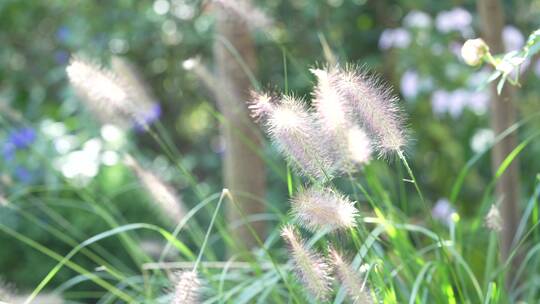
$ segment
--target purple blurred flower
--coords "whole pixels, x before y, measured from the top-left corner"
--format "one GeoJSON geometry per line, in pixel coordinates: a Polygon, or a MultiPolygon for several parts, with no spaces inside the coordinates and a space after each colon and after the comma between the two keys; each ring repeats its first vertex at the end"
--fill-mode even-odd
{"type": "Polygon", "coordinates": [[[443,11],[438,14],[435,21],[437,30],[443,33],[448,33],[453,31],[457,31],[461,32],[463,36],[469,36],[473,30],[471,29],[472,15],[468,11],[460,7],[457,7],[449,11],[443,11]]]}
{"type": "Polygon", "coordinates": [[[413,28],[426,28],[430,26],[432,21],[430,16],[426,13],[422,11],[414,10],[412,10],[404,17],[403,24],[408,27],[413,28]]]}
{"type": "Polygon", "coordinates": [[[2,148],[2,152],[3,156],[6,161],[10,161],[14,159],[16,150],[16,148],[14,144],[8,141],[9,142],[5,142],[2,148]]]}
{"type": "Polygon", "coordinates": [[[437,90],[433,93],[431,101],[433,113],[438,116],[442,115],[448,111],[448,105],[450,101],[450,93],[446,91],[442,90],[437,90]]]}
{"type": "Polygon", "coordinates": [[[435,115],[440,116],[446,113],[450,114],[455,119],[460,116],[465,108],[472,110],[475,114],[480,115],[484,114],[486,112],[489,101],[489,94],[485,92],[473,92],[462,89],[460,89],[450,92],[442,90],[437,90],[433,93],[431,103],[432,101],[432,110],[435,115]]]}
{"type": "Polygon", "coordinates": [[[27,184],[31,182],[33,177],[31,172],[27,169],[21,166],[17,166],[15,169],[15,177],[21,182],[27,184]]]}
{"type": "Polygon", "coordinates": [[[420,78],[417,72],[413,70],[407,70],[403,75],[400,82],[402,95],[407,99],[414,99],[417,95],[419,91],[420,85],[420,78]]]}
{"type": "Polygon", "coordinates": [[[449,114],[455,119],[462,115],[463,110],[467,105],[468,100],[469,96],[469,92],[466,91],[462,89],[458,89],[450,94],[450,98],[448,106],[448,110],[449,114]]]}
{"type": "Polygon", "coordinates": [[[144,131],[148,125],[152,124],[160,118],[162,114],[162,110],[160,104],[158,103],[154,103],[150,109],[150,110],[146,112],[141,114],[136,120],[134,123],[134,127],[137,132],[144,131]]]}
{"type": "Polygon", "coordinates": [[[8,137],[8,141],[12,143],[15,147],[17,149],[24,149],[34,142],[36,138],[36,134],[34,129],[32,128],[22,128],[11,132],[8,137]]]}
{"type": "Polygon", "coordinates": [[[56,31],[56,37],[58,41],[62,42],[66,42],[71,34],[71,32],[68,27],[62,26],[56,31]]]}
{"type": "Polygon", "coordinates": [[[56,63],[62,65],[67,63],[69,59],[69,55],[70,56],[68,52],[61,50],[57,50],[59,51],[54,52],[54,58],[56,63]]]}
{"type": "Polygon", "coordinates": [[[536,76],[540,78],[540,60],[537,60],[534,65],[534,72],[536,76]]]}
{"type": "Polygon", "coordinates": [[[515,51],[521,49],[525,43],[525,39],[522,33],[515,26],[509,25],[505,26],[502,32],[502,36],[505,47],[505,49],[507,52],[511,51],[515,51]]]}
{"type": "Polygon", "coordinates": [[[396,28],[394,29],[385,29],[382,33],[379,40],[379,48],[382,50],[386,50],[392,48],[404,48],[408,47],[411,41],[411,37],[410,33],[406,30],[402,28],[396,28]]]}
{"type": "Polygon", "coordinates": [[[432,210],[432,214],[433,218],[439,220],[444,223],[448,225],[450,225],[452,221],[452,214],[455,213],[455,210],[450,203],[448,199],[444,198],[440,198],[436,203],[432,210]]]}

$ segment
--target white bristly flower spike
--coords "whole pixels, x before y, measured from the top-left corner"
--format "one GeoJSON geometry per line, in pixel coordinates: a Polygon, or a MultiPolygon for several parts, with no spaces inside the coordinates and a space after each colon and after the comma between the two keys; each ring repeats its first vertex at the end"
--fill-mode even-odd
{"type": "Polygon", "coordinates": [[[329,188],[320,189],[313,187],[301,191],[291,200],[292,208],[292,212],[297,221],[304,227],[314,232],[325,227],[333,230],[340,229],[347,229],[355,226],[355,220],[358,215],[358,210],[354,207],[354,203],[345,196],[329,188]]]}
{"type": "Polygon", "coordinates": [[[321,255],[309,249],[299,237],[293,227],[288,225],[283,227],[281,235],[289,245],[294,264],[295,271],[299,279],[311,296],[320,301],[327,300],[331,291],[332,278],[330,275],[331,270],[329,266],[321,255]]]}
{"type": "Polygon", "coordinates": [[[270,109],[265,122],[265,126],[267,132],[282,154],[284,154],[292,165],[302,174],[309,177],[316,178],[330,177],[335,169],[335,165],[329,156],[328,145],[324,145],[324,138],[321,133],[319,126],[315,118],[307,108],[304,102],[292,96],[283,96],[280,103],[270,109]]]}
{"type": "Polygon", "coordinates": [[[369,162],[371,158],[372,151],[370,141],[367,135],[360,127],[354,126],[349,129],[347,133],[347,147],[348,157],[353,163],[360,164],[364,164],[369,162]]]}
{"type": "Polygon", "coordinates": [[[461,51],[461,55],[466,64],[473,66],[475,66],[481,63],[484,56],[489,52],[489,48],[485,42],[482,39],[478,38],[476,39],[470,39],[465,42],[462,47],[461,51]]]}
{"type": "Polygon", "coordinates": [[[194,271],[186,271],[179,274],[174,293],[172,304],[195,304],[199,302],[201,283],[196,272],[194,271]]]}
{"type": "Polygon", "coordinates": [[[345,289],[349,297],[354,304],[370,304],[374,303],[374,302],[367,289],[364,281],[360,273],[354,270],[350,264],[344,260],[339,252],[333,248],[330,248],[329,251],[332,265],[339,281],[345,289]]]}
{"type": "Polygon", "coordinates": [[[500,212],[498,208],[494,203],[485,217],[485,224],[488,229],[495,231],[501,231],[503,227],[502,226],[502,218],[500,214],[500,212]]]}
{"type": "Polygon", "coordinates": [[[250,111],[250,115],[257,121],[263,121],[267,119],[275,109],[276,105],[275,97],[268,93],[261,93],[256,91],[252,91],[250,95],[251,95],[250,101],[248,101],[248,108],[250,111]]]}
{"type": "Polygon", "coordinates": [[[168,218],[173,224],[177,224],[186,214],[184,205],[178,194],[173,189],[170,185],[168,185],[152,172],[141,167],[135,159],[129,155],[127,155],[124,160],[125,164],[132,169],[135,174],[144,188],[150,195],[153,200],[159,208],[162,214],[168,218]]]}
{"type": "MultiPolygon", "coordinates": [[[[129,114],[132,106],[128,92],[121,84],[117,76],[110,71],[102,68],[98,65],[78,57],[72,57],[66,71],[71,84],[74,88],[83,98],[88,108],[99,115],[104,114],[106,119],[120,119],[122,115],[129,114]]],[[[113,121],[110,123],[118,123],[118,121],[113,121]]]]}
{"type": "Polygon", "coordinates": [[[398,98],[377,79],[364,73],[354,66],[350,66],[345,69],[340,69],[332,84],[347,101],[348,105],[352,110],[359,124],[369,133],[372,143],[382,156],[390,152],[400,153],[406,144],[406,132],[403,115],[397,104],[398,98]]]}
{"type": "Polygon", "coordinates": [[[339,74],[339,68],[327,69],[313,69],[309,70],[317,77],[317,84],[313,92],[313,103],[315,107],[317,116],[321,126],[321,132],[324,136],[325,140],[324,144],[328,147],[330,157],[340,172],[352,172],[359,168],[356,166],[364,164],[369,161],[371,153],[371,144],[364,132],[357,124],[354,117],[354,110],[351,105],[337,89],[336,84],[339,74]]]}

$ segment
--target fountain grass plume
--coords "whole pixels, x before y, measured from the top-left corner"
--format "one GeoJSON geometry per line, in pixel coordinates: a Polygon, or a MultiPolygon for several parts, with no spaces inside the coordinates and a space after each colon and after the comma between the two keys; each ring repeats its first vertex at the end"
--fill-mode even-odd
{"type": "Polygon", "coordinates": [[[296,220],[304,227],[309,230],[314,232],[324,228],[329,228],[333,230],[341,230],[350,228],[355,225],[355,220],[358,215],[358,210],[354,207],[354,203],[345,196],[330,188],[325,188],[309,187],[311,188],[299,191],[291,201],[292,207],[292,213],[296,220]]]}
{"type": "Polygon", "coordinates": [[[332,84],[347,101],[349,107],[354,111],[354,115],[360,125],[368,132],[375,147],[378,151],[380,155],[385,155],[391,152],[401,153],[407,142],[407,132],[405,126],[405,122],[404,115],[398,105],[399,100],[392,92],[380,79],[369,74],[358,67],[353,65],[349,65],[344,69],[340,69],[337,76],[332,84]]]}
{"type": "Polygon", "coordinates": [[[345,289],[349,297],[353,303],[358,304],[370,304],[374,303],[373,299],[369,294],[365,287],[365,282],[360,274],[361,273],[356,272],[348,262],[344,260],[341,254],[335,249],[331,247],[329,251],[331,263],[334,267],[334,271],[337,275],[339,281],[345,289]]]}
{"type": "Polygon", "coordinates": [[[295,271],[298,278],[310,295],[321,301],[328,299],[332,289],[331,286],[333,280],[330,273],[332,268],[328,265],[322,255],[313,251],[306,246],[303,240],[301,240],[293,227],[289,225],[282,227],[282,232],[281,234],[290,247],[295,271]]]}
{"type": "Polygon", "coordinates": [[[286,156],[289,161],[297,170],[300,174],[316,179],[330,176],[335,169],[335,165],[330,156],[328,148],[324,136],[322,136],[318,123],[313,114],[307,107],[304,101],[294,96],[288,95],[282,96],[279,103],[274,103],[268,95],[260,94],[258,99],[252,101],[251,106],[252,115],[259,118],[264,116],[265,119],[263,124],[268,134],[281,153],[286,156]]]}
{"type": "Polygon", "coordinates": [[[199,303],[201,283],[196,272],[194,271],[185,271],[178,274],[178,277],[173,297],[172,304],[194,304],[199,303]]]}
{"type": "Polygon", "coordinates": [[[132,169],[135,174],[144,188],[150,195],[152,199],[160,209],[162,215],[166,216],[173,224],[178,223],[186,214],[186,209],[180,197],[172,187],[168,185],[158,176],[154,173],[143,168],[134,158],[129,155],[127,155],[124,160],[125,164],[132,169]]]}

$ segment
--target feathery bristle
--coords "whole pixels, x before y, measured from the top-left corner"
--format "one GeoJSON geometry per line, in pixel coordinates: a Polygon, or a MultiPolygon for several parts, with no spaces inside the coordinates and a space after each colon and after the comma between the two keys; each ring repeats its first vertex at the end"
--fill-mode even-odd
{"type": "Polygon", "coordinates": [[[112,119],[114,123],[118,123],[122,116],[128,112],[131,106],[128,93],[120,84],[117,76],[110,71],[102,68],[98,65],[78,57],[73,57],[66,69],[67,74],[71,84],[82,97],[89,109],[105,119],[112,119]]]}
{"type": "Polygon", "coordinates": [[[312,187],[298,193],[292,200],[292,211],[295,217],[302,226],[312,231],[316,231],[325,227],[332,229],[346,229],[355,225],[355,219],[359,213],[353,203],[346,197],[329,188],[319,189],[312,187]]]}
{"type": "Polygon", "coordinates": [[[352,302],[356,304],[372,304],[373,300],[369,294],[369,293],[364,287],[365,284],[363,279],[359,273],[355,272],[350,264],[343,259],[339,252],[332,248],[331,247],[329,251],[330,255],[332,264],[339,280],[345,289],[352,302]]]}
{"type": "Polygon", "coordinates": [[[248,1],[244,0],[214,0],[215,3],[221,6],[226,10],[240,18],[246,24],[250,27],[254,29],[267,29],[271,27],[274,21],[266,14],[261,10],[257,8],[252,6],[248,1]]]}
{"type": "Polygon", "coordinates": [[[331,291],[332,278],[330,275],[330,268],[321,255],[309,249],[299,237],[292,226],[288,225],[283,227],[281,235],[286,241],[289,244],[297,276],[310,294],[317,299],[323,301],[327,299],[331,291]]]}
{"type": "Polygon", "coordinates": [[[335,86],[339,76],[338,69],[312,69],[311,71],[317,78],[317,84],[313,93],[315,109],[319,120],[322,127],[321,131],[327,140],[326,144],[329,148],[331,157],[336,165],[343,172],[354,172],[358,167],[357,165],[367,163],[371,155],[371,144],[367,136],[361,128],[357,125],[354,116],[354,110],[349,103],[335,86]]]}
{"type": "Polygon", "coordinates": [[[134,158],[128,155],[125,159],[125,164],[131,168],[139,179],[142,185],[150,195],[154,201],[161,210],[161,213],[171,220],[175,224],[179,222],[185,215],[185,209],[183,203],[180,199],[180,196],[168,185],[152,172],[141,167],[134,158]]]}
{"type": "Polygon", "coordinates": [[[268,93],[260,93],[252,90],[251,95],[250,101],[248,103],[248,109],[250,110],[250,114],[256,121],[260,121],[264,120],[274,111],[276,103],[273,96],[268,93]]]}
{"type": "Polygon", "coordinates": [[[129,93],[129,96],[134,96],[137,101],[129,111],[136,123],[141,126],[145,127],[159,117],[150,116],[154,113],[154,109],[159,106],[156,102],[154,97],[151,96],[151,92],[141,77],[135,66],[134,66],[124,58],[113,56],[111,62],[112,70],[116,76],[120,85],[129,93]]]}
{"type": "Polygon", "coordinates": [[[196,272],[192,271],[186,271],[179,274],[175,289],[174,295],[173,299],[172,304],[194,304],[199,303],[199,295],[200,291],[201,283],[196,272]]]}
{"type": "Polygon", "coordinates": [[[371,144],[369,139],[366,133],[360,128],[355,126],[350,128],[347,133],[347,144],[349,159],[354,163],[360,164],[364,164],[368,162],[371,158],[371,144]]]}
{"type": "Polygon", "coordinates": [[[336,168],[329,155],[328,146],[324,144],[324,139],[321,135],[320,129],[315,118],[308,110],[306,106],[302,101],[290,96],[284,96],[280,104],[275,106],[270,113],[266,122],[267,131],[278,148],[297,168],[299,172],[307,176],[316,178],[329,177],[336,168]]]}
{"type": "Polygon", "coordinates": [[[335,70],[319,69],[311,69],[310,71],[317,77],[317,84],[313,91],[313,103],[323,126],[332,131],[340,131],[345,128],[347,128],[352,124],[351,117],[351,109],[338,90],[332,84],[337,80],[335,70]]]}
{"type": "Polygon", "coordinates": [[[494,203],[485,217],[485,224],[488,229],[495,231],[501,231],[502,229],[502,218],[500,214],[500,212],[498,208],[494,203]]]}
{"type": "Polygon", "coordinates": [[[349,102],[349,106],[353,109],[356,117],[361,125],[366,128],[369,132],[380,153],[384,155],[389,152],[398,152],[402,150],[406,143],[406,131],[403,125],[403,119],[402,114],[397,104],[398,99],[376,79],[359,70],[355,67],[350,67],[345,70],[340,70],[334,85],[343,97],[349,102]]]}

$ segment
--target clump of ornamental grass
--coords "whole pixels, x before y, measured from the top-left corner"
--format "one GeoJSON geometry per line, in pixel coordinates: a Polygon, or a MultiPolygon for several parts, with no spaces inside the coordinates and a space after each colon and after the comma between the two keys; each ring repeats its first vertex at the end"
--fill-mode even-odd
{"type": "Polygon", "coordinates": [[[103,123],[111,123],[119,126],[126,127],[133,123],[144,128],[150,123],[157,119],[161,113],[159,105],[150,101],[148,93],[141,94],[144,89],[139,79],[132,75],[133,69],[127,66],[127,64],[117,59],[113,61],[116,69],[116,71],[104,68],[92,61],[75,56],[71,58],[70,62],[66,69],[69,80],[72,86],[81,97],[88,109],[103,123]]]}
{"type": "Polygon", "coordinates": [[[365,282],[360,273],[354,270],[351,264],[343,259],[340,253],[334,248],[329,248],[330,260],[339,281],[345,289],[353,304],[368,304],[375,303],[365,287],[365,282]]]}
{"type": "Polygon", "coordinates": [[[185,271],[178,274],[177,277],[172,303],[173,304],[194,304],[199,303],[200,297],[201,282],[196,272],[194,271],[185,271]]]}
{"type": "Polygon", "coordinates": [[[355,225],[355,220],[358,214],[353,202],[348,199],[345,195],[341,194],[334,190],[329,188],[323,188],[311,187],[301,191],[291,200],[292,208],[292,213],[297,221],[304,227],[309,230],[314,232],[325,227],[332,230],[341,229],[341,230],[350,228],[355,225]]]}
{"type": "Polygon", "coordinates": [[[301,99],[291,96],[276,97],[267,93],[253,93],[249,105],[252,117],[260,121],[274,143],[290,162],[295,165],[301,174],[316,179],[333,177],[338,173],[350,173],[369,162],[373,150],[378,151],[380,156],[391,152],[402,153],[407,137],[402,114],[397,104],[397,99],[382,83],[353,65],[344,69],[339,67],[311,70],[317,79],[317,84],[312,94],[315,112],[307,106],[301,99]]]}
{"type": "Polygon", "coordinates": [[[162,214],[168,218],[173,223],[177,223],[186,215],[184,204],[180,198],[180,197],[172,187],[164,182],[159,176],[149,170],[143,168],[134,158],[129,155],[127,155],[124,160],[125,164],[133,171],[138,178],[141,184],[159,208],[162,214]]]}
{"type": "Polygon", "coordinates": [[[294,268],[298,278],[311,296],[321,301],[327,300],[331,292],[331,285],[333,280],[331,276],[331,268],[326,262],[322,255],[315,252],[306,246],[303,240],[301,240],[294,228],[289,225],[283,227],[281,234],[284,239],[288,243],[294,264],[294,268]]]}

